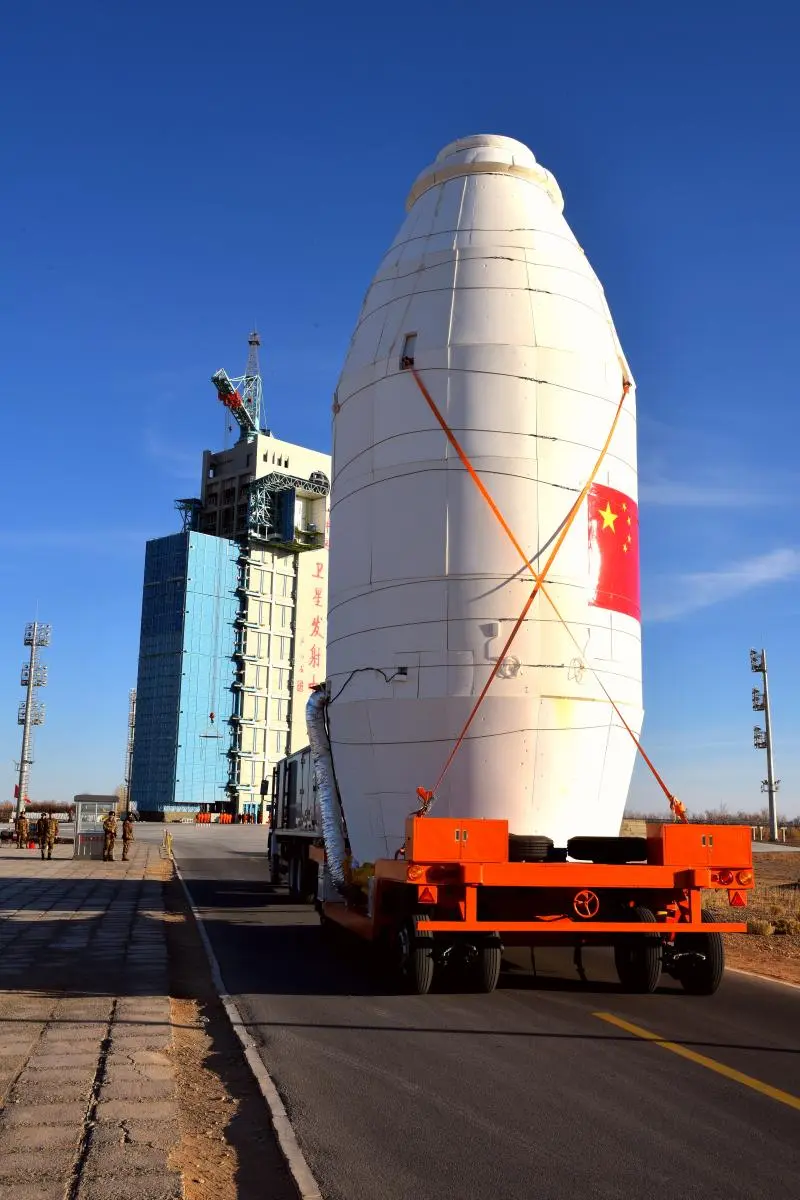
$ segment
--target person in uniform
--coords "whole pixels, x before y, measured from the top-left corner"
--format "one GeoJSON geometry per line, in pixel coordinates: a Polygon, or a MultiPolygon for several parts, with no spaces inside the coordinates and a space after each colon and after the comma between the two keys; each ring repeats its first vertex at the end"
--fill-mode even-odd
{"type": "Polygon", "coordinates": [[[17,847],[21,849],[26,847],[29,831],[29,822],[27,816],[20,814],[15,821],[15,826],[17,843],[17,847]]]}
{"type": "Polygon", "coordinates": [[[112,809],[108,814],[104,821],[102,826],[104,835],[103,848],[103,861],[110,862],[114,862],[114,849],[117,832],[117,818],[112,809]]]}
{"type": "Polygon", "coordinates": [[[58,822],[51,812],[45,819],[45,841],[42,847],[42,858],[46,857],[44,852],[46,846],[47,852],[47,858],[52,860],[52,852],[58,836],[59,828],[58,822]]]}
{"type": "Polygon", "coordinates": [[[48,819],[46,813],[41,813],[36,823],[35,830],[36,837],[40,850],[42,860],[45,859],[47,840],[47,823],[48,819]]]}
{"type": "Polygon", "coordinates": [[[122,857],[122,861],[128,861],[129,857],[130,844],[134,839],[134,823],[130,811],[127,811],[125,817],[122,827],[123,850],[122,857]]]}

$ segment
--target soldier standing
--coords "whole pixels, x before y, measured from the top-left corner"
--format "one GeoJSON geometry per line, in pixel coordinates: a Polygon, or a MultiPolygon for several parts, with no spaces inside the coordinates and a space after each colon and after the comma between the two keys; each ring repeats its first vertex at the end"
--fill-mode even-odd
{"type": "MultiPolygon", "coordinates": [[[[59,828],[58,822],[51,812],[45,820],[45,842],[47,850],[47,858],[52,860],[52,852],[58,836],[59,828]]],[[[42,847],[42,858],[44,858],[44,847],[42,847]]]]}
{"type": "Polygon", "coordinates": [[[41,813],[36,823],[35,831],[41,855],[42,860],[44,860],[47,846],[47,827],[48,819],[46,814],[41,813]]]}
{"type": "Polygon", "coordinates": [[[129,855],[130,844],[134,838],[134,823],[130,811],[126,812],[122,828],[123,849],[122,858],[123,861],[128,861],[129,855]]]}
{"type": "Polygon", "coordinates": [[[21,849],[26,847],[29,830],[29,822],[27,816],[20,814],[16,819],[15,824],[17,843],[17,847],[21,849]]]}
{"type": "Polygon", "coordinates": [[[103,861],[114,862],[114,849],[117,831],[117,817],[113,810],[108,813],[102,825],[104,835],[103,848],[103,861]]]}

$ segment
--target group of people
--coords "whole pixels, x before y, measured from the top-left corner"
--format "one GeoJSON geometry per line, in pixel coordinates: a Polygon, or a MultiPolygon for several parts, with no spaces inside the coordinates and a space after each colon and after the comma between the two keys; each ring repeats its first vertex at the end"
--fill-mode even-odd
{"type": "MultiPolygon", "coordinates": [[[[114,862],[114,852],[118,827],[117,813],[111,810],[103,821],[103,861],[114,862]]],[[[130,812],[128,810],[122,823],[122,838],[123,846],[122,861],[129,861],[130,844],[134,838],[134,823],[130,812]]]]}
{"type": "MultiPolygon", "coordinates": [[[[42,859],[52,859],[52,852],[57,840],[59,831],[58,821],[50,814],[42,814],[35,823],[35,831],[42,859]]],[[[113,862],[118,826],[117,814],[112,809],[103,821],[103,861],[113,862]]],[[[123,846],[122,861],[128,861],[131,843],[134,838],[134,823],[130,812],[126,812],[121,829],[123,846]]],[[[30,821],[26,815],[22,814],[15,819],[16,846],[23,850],[28,845],[30,833],[30,821]]]]}
{"type": "MultiPolygon", "coordinates": [[[[37,820],[35,826],[36,839],[39,845],[42,860],[46,859],[52,859],[52,852],[58,838],[59,828],[58,822],[52,814],[41,814],[37,820]]],[[[28,817],[23,814],[17,817],[15,821],[16,844],[19,849],[25,848],[28,843],[30,831],[30,823],[28,817]]]]}

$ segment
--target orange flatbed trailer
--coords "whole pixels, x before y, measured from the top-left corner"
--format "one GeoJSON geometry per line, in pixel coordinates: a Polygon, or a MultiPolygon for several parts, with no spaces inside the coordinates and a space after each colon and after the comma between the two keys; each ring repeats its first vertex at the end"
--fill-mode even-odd
{"type": "MultiPolygon", "coordinates": [[[[575,947],[577,964],[582,946],[613,945],[619,978],[630,991],[654,991],[662,970],[675,976],[689,993],[710,994],[717,989],[725,967],[721,933],[746,932],[746,923],[739,919],[721,922],[702,909],[703,891],[724,891],[734,912],[745,907],[754,883],[750,827],[696,824],[650,825],[646,838],[585,838],[573,840],[594,849],[593,861],[510,861],[507,821],[429,817],[408,818],[403,858],[377,860],[367,894],[355,889],[347,900],[318,902],[322,925],[333,923],[382,948],[406,989],[422,993],[430,989],[435,969],[456,965],[478,990],[492,991],[497,982],[503,945],[567,945],[575,947]]],[[[310,854],[322,866],[324,850],[315,846],[310,854]]]]}

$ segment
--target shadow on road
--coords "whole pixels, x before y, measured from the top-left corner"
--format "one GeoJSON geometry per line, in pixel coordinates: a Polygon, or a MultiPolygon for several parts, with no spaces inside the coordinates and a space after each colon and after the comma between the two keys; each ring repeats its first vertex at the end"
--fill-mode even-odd
{"type": "MultiPolygon", "coordinates": [[[[397,996],[397,988],[378,967],[370,949],[353,936],[337,930],[331,943],[323,936],[315,911],[309,906],[291,903],[285,887],[262,880],[218,880],[209,870],[209,877],[190,880],[191,893],[219,959],[227,988],[233,994],[289,996],[369,997],[374,998],[397,996]]],[[[513,950],[511,960],[505,961],[498,988],[500,992],[558,994],[597,997],[600,1003],[625,995],[616,979],[609,951],[595,949],[587,954],[589,977],[585,983],[577,977],[570,949],[548,950],[543,948],[536,951],[537,966],[544,962],[546,967],[535,974],[529,968],[528,951],[513,950]]],[[[459,989],[451,979],[434,991],[480,1004],[485,998],[459,989]]],[[[666,977],[656,996],[691,1004],[679,986],[666,977]]],[[[202,870],[202,863],[194,862],[193,871],[202,870]]],[[[522,1031],[516,1036],[530,1036],[522,1031]]]]}

